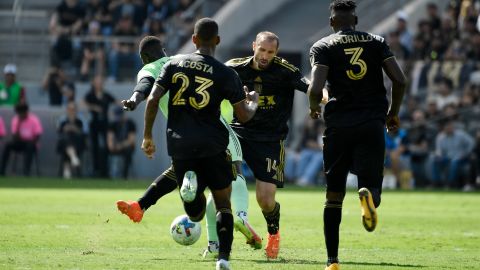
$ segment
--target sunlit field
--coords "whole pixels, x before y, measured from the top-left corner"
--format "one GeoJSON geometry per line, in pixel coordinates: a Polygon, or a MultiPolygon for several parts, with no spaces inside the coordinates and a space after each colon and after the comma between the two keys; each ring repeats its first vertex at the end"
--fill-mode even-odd
{"type": "MultiPolygon", "coordinates": [[[[174,218],[183,213],[178,194],[175,192],[166,196],[148,210],[140,224],[135,224],[117,211],[115,203],[117,199],[138,199],[150,182],[96,180],[18,179],[0,178],[0,269],[214,269],[214,261],[202,259],[201,254],[206,245],[205,226],[200,241],[186,248],[177,244],[169,236],[169,225],[174,218]]],[[[359,204],[356,194],[352,191],[347,196],[344,204],[341,231],[340,256],[342,270],[355,269],[480,269],[480,193],[470,193],[422,191],[403,192],[399,191],[385,191],[379,213],[380,222],[375,232],[367,233],[361,225],[359,204]]],[[[323,269],[327,257],[324,245],[322,217],[324,190],[288,187],[278,192],[277,199],[282,204],[281,221],[281,249],[278,261],[267,261],[262,251],[250,249],[244,242],[243,236],[235,232],[231,264],[233,269],[323,269]]],[[[250,186],[250,222],[262,236],[266,236],[266,227],[260,211],[255,201],[253,186],[250,186]]]]}

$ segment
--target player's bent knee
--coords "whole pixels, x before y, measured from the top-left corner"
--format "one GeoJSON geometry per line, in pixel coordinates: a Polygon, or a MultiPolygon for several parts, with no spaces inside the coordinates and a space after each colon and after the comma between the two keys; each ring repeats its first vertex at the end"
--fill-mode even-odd
{"type": "Polygon", "coordinates": [[[217,209],[217,214],[222,214],[220,213],[228,214],[232,214],[232,210],[230,208],[226,208],[225,207],[217,209]]]}
{"type": "Polygon", "coordinates": [[[204,216],[206,211],[206,199],[203,193],[201,195],[197,197],[194,201],[190,202],[191,203],[184,202],[184,208],[186,213],[192,221],[197,222],[203,219],[204,216]]]}
{"type": "Polygon", "coordinates": [[[338,202],[342,203],[344,199],[345,195],[345,192],[339,192],[327,191],[326,195],[327,203],[328,201],[333,202],[338,202]]]}

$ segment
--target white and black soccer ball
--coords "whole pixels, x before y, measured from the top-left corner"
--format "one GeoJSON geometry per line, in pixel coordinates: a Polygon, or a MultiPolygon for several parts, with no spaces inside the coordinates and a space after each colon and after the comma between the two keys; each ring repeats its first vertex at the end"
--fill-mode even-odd
{"type": "Polygon", "coordinates": [[[194,222],[189,219],[187,215],[184,214],[175,218],[171,224],[170,229],[170,233],[173,239],[178,243],[182,245],[191,245],[195,243],[200,238],[201,232],[201,224],[198,222],[194,222]]]}

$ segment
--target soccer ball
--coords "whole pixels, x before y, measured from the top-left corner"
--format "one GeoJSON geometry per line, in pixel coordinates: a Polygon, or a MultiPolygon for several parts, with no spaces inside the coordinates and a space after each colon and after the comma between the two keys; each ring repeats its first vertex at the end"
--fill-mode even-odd
{"type": "Polygon", "coordinates": [[[178,243],[182,245],[191,245],[195,243],[200,237],[201,233],[201,226],[199,222],[194,222],[189,219],[187,215],[184,214],[175,218],[171,224],[170,229],[170,233],[173,239],[178,243]]]}

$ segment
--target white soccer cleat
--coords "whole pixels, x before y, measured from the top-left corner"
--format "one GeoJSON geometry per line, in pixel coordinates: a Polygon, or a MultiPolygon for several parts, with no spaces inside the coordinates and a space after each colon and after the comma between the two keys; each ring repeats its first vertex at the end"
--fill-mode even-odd
{"type": "Polygon", "coordinates": [[[219,243],[215,241],[209,241],[209,243],[207,247],[204,251],[202,255],[203,258],[206,259],[216,259],[218,258],[219,250],[219,243]]]}
{"type": "Polygon", "coordinates": [[[221,259],[217,261],[216,266],[216,270],[231,270],[230,265],[228,261],[223,259],[221,259]]]}
{"type": "Polygon", "coordinates": [[[194,171],[187,171],[184,176],[182,185],[180,189],[180,195],[183,201],[187,202],[191,202],[195,199],[198,186],[197,177],[194,171]]]}

